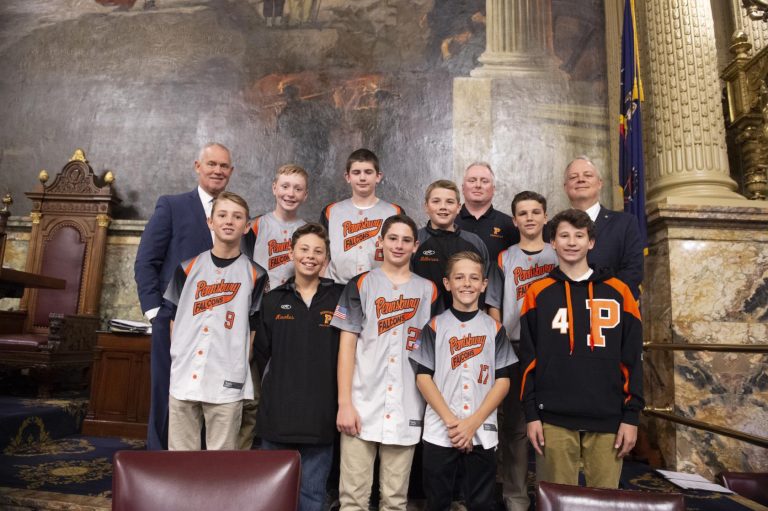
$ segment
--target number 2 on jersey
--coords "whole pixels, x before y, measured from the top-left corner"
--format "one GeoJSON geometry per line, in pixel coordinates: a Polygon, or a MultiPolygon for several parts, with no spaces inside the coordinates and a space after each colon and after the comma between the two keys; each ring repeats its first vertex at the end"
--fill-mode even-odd
{"type": "Polygon", "coordinates": [[[224,327],[227,329],[232,329],[234,323],[235,317],[235,313],[231,311],[227,311],[226,314],[225,318],[224,327]]]}

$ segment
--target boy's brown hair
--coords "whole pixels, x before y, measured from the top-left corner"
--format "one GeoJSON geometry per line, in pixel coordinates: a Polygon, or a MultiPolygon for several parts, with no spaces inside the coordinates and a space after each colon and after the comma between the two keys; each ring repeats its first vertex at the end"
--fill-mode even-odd
{"type": "Polygon", "coordinates": [[[212,204],[211,217],[215,211],[217,206],[220,201],[228,200],[244,208],[246,213],[246,218],[250,218],[249,213],[249,207],[246,201],[240,196],[232,192],[227,191],[223,191],[215,198],[212,204]]]}
{"type": "Polygon", "coordinates": [[[481,268],[481,274],[485,279],[485,262],[481,255],[472,251],[461,251],[450,256],[446,264],[445,276],[449,277],[454,266],[459,260],[467,260],[479,264],[481,268]]]}
{"type": "Polygon", "coordinates": [[[330,254],[330,241],[326,229],[318,223],[310,222],[301,226],[295,230],[291,238],[291,248],[293,249],[300,238],[306,235],[313,234],[319,237],[324,241],[326,249],[326,255],[330,254]]]}
{"type": "Polygon", "coordinates": [[[429,201],[429,197],[434,190],[439,188],[453,191],[456,195],[457,201],[461,202],[460,201],[460,192],[458,187],[453,181],[449,180],[442,179],[434,182],[429,185],[426,190],[425,197],[425,203],[429,201]]]}
{"type": "Polygon", "coordinates": [[[397,214],[389,217],[385,220],[380,231],[382,239],[389,230],[393,224],[398,223],[402,223],[408,226],[412,231],[415,241],[418,237],[418,229],[414,220],[408,216],[403,214],[397,214]]]}
{"type": "Polygon", "coordinates": [[[540,203],[542,207],[545,214],[547,210],[547,203],[546,198],[542,195],[536,192],[530,191],[522,191],[515,195],[512,201],[511,206],[511,211],[513,216],[517,215],[516,214],[516,208],[517,204],[523,201],[528,200],[532,200],[540,203]]]}
{"type": "Polygon", "coordinates": [[[350,154],[346,162],[345,171],[347,173],[349,172],[352,164],[356,162],[370,162],[372,163],[377,174],[381,173],[379,166],[379,162],[378,158],[374,152],[364,148],[356,150],[350,154]]]}
{"type": "Polygon", "coordinates": [[[560,223],[566,222],[578,229],[587,229],[588,239],[592,240],[595,239],[595,232],[594,223],[586,212],[576,209],[571,208],[560,212],[551,220],[551,230],[553,239],[556,236],[558,227],[560,223]]]}

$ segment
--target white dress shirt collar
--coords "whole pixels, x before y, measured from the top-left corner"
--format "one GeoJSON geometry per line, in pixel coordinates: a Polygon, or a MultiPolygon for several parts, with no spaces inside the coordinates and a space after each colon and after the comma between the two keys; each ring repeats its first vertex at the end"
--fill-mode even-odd
{"type": "Polygon", "coordinates": [[[600,209],[601,207],[599,202],[596,202],[594,205],[586,209],[586,211],[585,211],[593,222],[595,222],[599,214],[600,209]]]}

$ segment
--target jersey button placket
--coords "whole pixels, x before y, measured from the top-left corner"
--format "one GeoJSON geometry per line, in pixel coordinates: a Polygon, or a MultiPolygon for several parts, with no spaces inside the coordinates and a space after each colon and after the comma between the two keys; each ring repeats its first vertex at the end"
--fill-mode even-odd
{"type": "Polygon", "coordinates": [[[386,375],[386,381],[384,382],[384,412],[382,434],[382,440],[387,443],[397,440],[396,427],[396,419],[397,401],[394,390],[396,387],[400,370],[399,355],[400,357],[399,345],[394,338],[389,343],[389,354],[386,375]]]}

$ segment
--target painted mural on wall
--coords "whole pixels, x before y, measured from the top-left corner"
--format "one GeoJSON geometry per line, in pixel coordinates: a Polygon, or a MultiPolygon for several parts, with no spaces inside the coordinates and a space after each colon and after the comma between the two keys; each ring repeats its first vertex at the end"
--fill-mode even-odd
{"type": "MultiPolygon", "coordinates": [[[[231,186],[247,198],[256,212],[273,207],[268,187],[277,166],[292,161],[308,168],[312,177],[310,199],[303,216],[314,219],[324,204],[349,193],[341,177],[346,156],[357,147],[369,147],[380,155],[385,176],[380,195],[403,205],[408,211],[420,213],[424,187],[435,179],[452,176],[452,79],[469,75],[485,47],[485,0],[6,0],[0,4],[0,140],[0,191],[10,190],[15,197],[14,214],[24,215],[31,207],[22,194],[33,187],[38,170],[58,171],[77,147],[83,147],[96,171],[114,170],[123,204],[117,218],[148,218],[159,194],[186,191],[194,186],[192,163],[201,144],[214,139],[232,147],[237,170],[231,186]]],[[[604,108],[606,100],[603,6],[601,1],[552,0],[553,44],[565,76],[579,89],[578,103],[604,108]]],[[[574,102],[574,97],[552,98],[551,104],[574,102]]]]}

